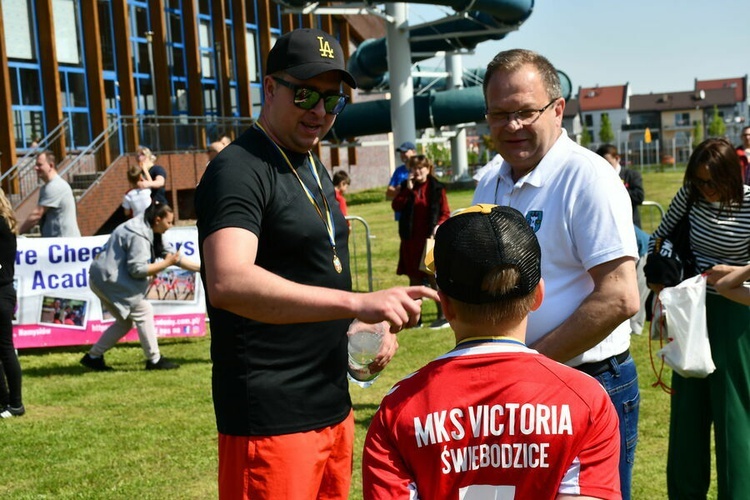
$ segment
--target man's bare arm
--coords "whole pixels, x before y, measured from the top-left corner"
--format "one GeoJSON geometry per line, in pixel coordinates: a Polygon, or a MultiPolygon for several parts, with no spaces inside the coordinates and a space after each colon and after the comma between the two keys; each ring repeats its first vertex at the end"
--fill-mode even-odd
{"type": "Polygon", "coordinates": [[[18,234],[24,234],[30,231],[41,219],[47,211],[47,207],[37,205],[32,211],[27,218],[21,225],[18,230],[18,234]]]}
{"type": "Polygon", "coordinates": [[[598,344],[605,338],[620,324],[635,314],[641,305],[637,285],[634,260],[628,256],[593,267],[589,272],[594,282],[594,289],[568,319],[555,329],[530,346],[551,358],[561,362],[566,362],[598,344]]]}
{"type": "Polygon", "coordinates": [[[372,323],[388,320],[393,332],[415,324],[420,314],[422,297],[437,300],[437,292],[425,286],[398,287],[371,293],[357,293],[299,284],[283,278],[255,265],[258,245],[257,236],[251,232],[240,228],[225,228],[209,235],[203,243],[203,256],[205,263],[207,291],[212,305],[245,317],[272,324],[284,324],[353,318],[372,323]]]}

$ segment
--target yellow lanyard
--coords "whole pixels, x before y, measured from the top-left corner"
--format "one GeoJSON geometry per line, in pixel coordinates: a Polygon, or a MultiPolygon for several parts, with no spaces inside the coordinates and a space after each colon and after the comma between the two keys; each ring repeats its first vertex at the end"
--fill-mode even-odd
{"type": "Polygon", "coordinates": [[[336,252],[335,231],[335,226],[331,211],[326,197],[324,193],[320,179],[315,167],[315,163],[312,154],[308,151],[309,168],[313,176],[317,183],[324,207],[325,212],[324,214],[307,185],[305,185],[300,176],[281,147],[273,141],[259,122],[255,122],[255,126],[259,129],[276,148],[283,158],[298,181],[310,202],[323,222],[327,232],[333,253],[333,266],[337,273],[341,273],[344,269],[336,252]]]}

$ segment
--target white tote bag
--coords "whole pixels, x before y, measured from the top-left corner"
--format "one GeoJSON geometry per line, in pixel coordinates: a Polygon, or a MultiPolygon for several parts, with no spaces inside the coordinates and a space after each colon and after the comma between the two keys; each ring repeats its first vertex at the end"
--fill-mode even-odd
{"type": "Polygon", "coordinates": [[[705,306],[706,288],[706,278],[702,275],[697,275],[682,282],[676,286],[664,288],[659,295],[667,327],[669,343],[657,352],[671,368],[683,377],[704,378],[716,369],[712,359],[708,337],[705,306]]]}

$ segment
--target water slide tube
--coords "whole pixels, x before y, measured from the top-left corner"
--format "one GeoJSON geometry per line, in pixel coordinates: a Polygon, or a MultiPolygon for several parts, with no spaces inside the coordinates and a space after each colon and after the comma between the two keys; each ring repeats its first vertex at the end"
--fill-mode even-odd
{"type": "MultiPolygon", "coordinates": [[[[453,52],[460,50],[473,50],[480,42],[503,39],[507,33],[516,30],[531,14],[535,0],[413,0],[412,3],[420,3],[449,6],[456,10],[456,15],[411,28],[409,34],[412,63],[427,59],[438,51],[453,52]]],[[[485,68],[464,71],[462,80],[464,88],[436,91],[447,87],[448,78],[413,76],[413,86],[415,90],[427,88],[432,90],[414,95],[415,127],[421,129],[483,121],[485,112],[484,96],[479,82],[483,81],[485,68]]],[[[348,138],[386,133],[392,130],[390,100],[379,100],[350,104],[338,117],[326,140],[341,141],[348,138]]],[[[363,90],[389,87],[386,38],[365,40],[350,58],[348,68],[358,82],[358,87],[363,90]]],[[[563,95],[567,98],[572,90],[572,85],[565,73],[559,72],[563,86],[563,95]]]]}
{"type": "MultiPolygon", "coordinates": [[[[409,29],[409,37],[413,63],[430,58],[438,51],[453,52],[459,50],[473,50],[477,44],[491,39],[498,40],[503,38],[508,32],[516,30],[530,15],[533,7],[533,0],[477,0],[470,2],[463,0],[417,0],[412,3],[424,3],[451,6],[458,14],[409,29]]],[[[348,68],[355,78],[360,89],[369,90],[387,83],[387,38],[365,40],[350,58],[348,68]]]]}
{"type": "MultiPolygon", "coordinates": [[[[443,126],[484,121],[485,105],[482,87],[473,83],[469,87],[441,91],[433,91],[413,96],[416,129],[435,128],[443,126]]],[[[338,117],[326,139],[338,142],[348,138],[386,133],[391,131],[391,114],[390,101],[386,99],[349,104],[338,117]]],[[[572,84],[565,73],[558,70],[562,88],[562,93],[566,100],[571,96],[572,84]]],[[[475,73],[481,75],[480,82],[484,79],[484,68],[475,73]]]]}
{"type": "MultiPolygon", "coordinates": [[[[507,33],[517,29],[532,13],[534,0],[412,0],[412,3],[449,6],[456,11],[455,15],[410,28],[409,37],[413,63],[432,57],[436,53],[442,51],[473,50],[480,42],[503,39],[507,33]]],[[[464,71],[463,88],[446,90],[448,78],[413,76],[414,90],[428,88],[433,90],[413,96],[416,129],[436,128],[440,126],[483,121],[485,112],[484,97],[478,82],[483,81],[485,68],[464,71]]],[[[392,131],[390,100],[378,100],[350,104],[338,117],[326,139],[337,141],[355,137],[386,133],[392,131]]],[[[383,89],[388,87],[388,63],[386,38],[365,40],[350,58],[348,68],[362,90],[383,89]]],[[[310,6],[310,0],[275,0],[294,9],[310,6]]],[[[567,99],[572,91],[572,85],[567,75],[559,71],[564,95],[567,99]]]]}

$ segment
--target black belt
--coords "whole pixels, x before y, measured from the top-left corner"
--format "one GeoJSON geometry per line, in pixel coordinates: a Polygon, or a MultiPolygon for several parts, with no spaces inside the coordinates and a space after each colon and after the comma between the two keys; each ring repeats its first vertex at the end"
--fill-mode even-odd
{"type": "Polygon", "coordinates": [[[629,349],[622,353],[611,357],[601,361],[586,363],[576,366],[575,368],[594,377],[603,374],[612,368],[612,360],[615,360],[618,365],[624,363],[630,355],[629,349]]]}

